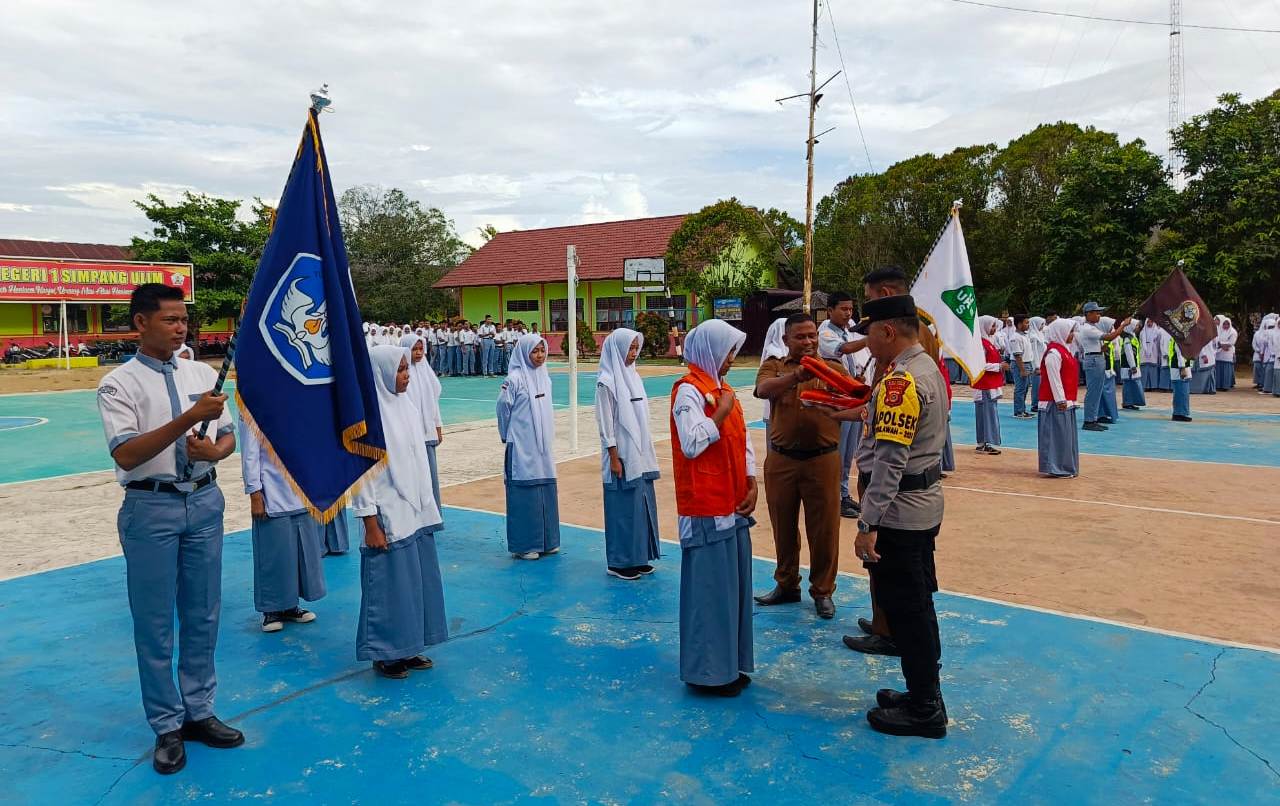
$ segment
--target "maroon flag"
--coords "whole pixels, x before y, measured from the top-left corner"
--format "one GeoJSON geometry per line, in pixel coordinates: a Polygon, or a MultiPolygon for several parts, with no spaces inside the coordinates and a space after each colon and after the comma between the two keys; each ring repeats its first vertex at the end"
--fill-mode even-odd
{"type": "Polygon", "coordinates": [[[1139,315],[1151,319],[1168,333],[1178,345],[1185,359],[1194,360],[1204,346],[1216,337],[1216,328],[1208,308],[1181,268],[1175,268],[1166,280],[1138,309],[1139,315]]]}

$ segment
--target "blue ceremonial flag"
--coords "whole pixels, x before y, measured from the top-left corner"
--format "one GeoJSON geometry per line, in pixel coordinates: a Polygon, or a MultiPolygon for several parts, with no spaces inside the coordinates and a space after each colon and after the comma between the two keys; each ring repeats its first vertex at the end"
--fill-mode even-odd
{"type": "Polygon", "coordinates": [[[311,111],[242,315],[236,346],[237,400],[242,414],[313,515],[324,523],[333,518],[368,475],[385,463],[385,443],[372,373],[315,110],[311,111]]]}

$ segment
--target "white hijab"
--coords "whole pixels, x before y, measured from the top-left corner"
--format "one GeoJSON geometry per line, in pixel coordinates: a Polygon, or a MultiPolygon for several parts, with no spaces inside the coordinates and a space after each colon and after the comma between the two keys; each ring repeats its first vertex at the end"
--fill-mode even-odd
{"type": "Polygon", "coordinates": [[[785,358],[790,354],[783,339],[785,333],[786,317],[776,318],[770,325],[765,337],[762,355],[762,362],[771,358],[785,358]]]}
{"type": "Polygon", "coordinates": [[[1077,323],[1073,319],[1059,318],[1052,323],[1048,324],[1045,330],[1046,336],[1049,343],[1055,343],[1066,347],[1070,346],[1067,340],[1077,327],[1077,323]]]}
{"type": "Polygon", "coordinates": [[[442,392],[442,387],[426,356],[426,346],[424,338],[420,335],[408,334],[401,338],[400,346],[410,351],[410,381],[407,394],[421,414],[422,424],[427,442],[437,442],[436,427],[441,422],[439,402],[442,392]],[[412,348],[422,342],[424,351],[423,358],[415,363],[412,359],[412,348]]]}
{"type": "Polygon", "coordinates": [[[370,354],[387,450],[387,468],[388,480],[398,495],[416,512],[420,512],[433,501],[421,415],[407,395],[395,393],[396,379],[401,362],[412,362],[407,349],[392,345],[377,345],[370,350],[370,354]]]}
{"type": "Polygon", "coordinates": [[[983,315],[979,317],[979,334],[981,338],[991,341],[996,330],[1001,324],[1000,320],[995,317],[987,315],[983,315]]]}
{"type": "Polygon", "coordinates": [[[597,385],[608,389],[613,396],[618,419],[617,450],[623,465],[626,480],[633,480],[645,474],[658,472],[657,457],[649,430],[647,394],[641,378],[634,364],[628,365],[625,360],[634,342],[643,348],[643,336],[634,330],[619,328],[609,334],[601,346],[600,364],[597,385]]]}
{"type": "Polygon", "coordinates": [[[1043,317],[1037,316],[1033,316],[1029,318],[1028,337],[1042,346],[1048,341],[1045,333],[1046,325],[1046,321],[1043,317]]]}
{"type": "Polygon", "coordinates": [[[699,368],[709,376],[718,379],[720,375],[720,369],[730,355],[735,355],[741,349],[747,335],[720,319],[710,319],[698,325],[686,335],[684,345],[684,356],[688,363],[699,368]]]}
{"type": "Polygon", "coordinates": [[[517,342],[509,364],[506,384],[513,392],[523,389],[530,399],[532,422],[527,424],[513,422],[512,427],[531,427],[538,450],[549,456],[553,450],[554,429],[553,408],[551,402],[552,389],[550,376],[545,363],[535,369],[530,358],[533,349],[540,345],[547,351],[547,343],[539,334],[525,334],[517,342]],[[545,405],[538,404],[540,394],[545,405]]]}

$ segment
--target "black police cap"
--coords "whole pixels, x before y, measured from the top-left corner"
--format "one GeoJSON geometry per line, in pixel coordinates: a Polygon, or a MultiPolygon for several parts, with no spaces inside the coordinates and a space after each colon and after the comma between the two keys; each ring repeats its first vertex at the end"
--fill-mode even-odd
{"type": "Polygon", "coordinates": [[[863,307],[863,317],[852,330],[859,335],[865,335],[871,324],[880,321],[913,317],[917,315],[917,310],[913,297],[909,295],[895,295],[867,301],[863,307]]]}

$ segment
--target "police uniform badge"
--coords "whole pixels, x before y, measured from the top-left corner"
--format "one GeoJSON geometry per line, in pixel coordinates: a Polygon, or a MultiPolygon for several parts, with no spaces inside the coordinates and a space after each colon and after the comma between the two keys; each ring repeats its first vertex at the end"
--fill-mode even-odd
{"type": "Polygon", "coordinates": [[[877,398],[875,406],[875,417],[872,428],[875,440],[885,440],[905,445],[912,445],[919,423],[921,404],[914,379],[907,371],[899,369],[886,376],[877,388],[877,398]]]}

